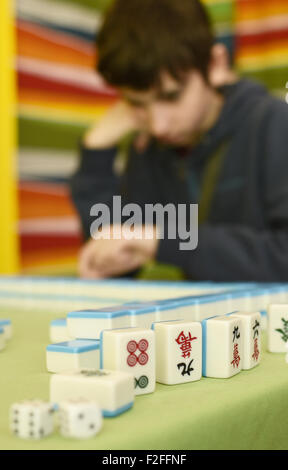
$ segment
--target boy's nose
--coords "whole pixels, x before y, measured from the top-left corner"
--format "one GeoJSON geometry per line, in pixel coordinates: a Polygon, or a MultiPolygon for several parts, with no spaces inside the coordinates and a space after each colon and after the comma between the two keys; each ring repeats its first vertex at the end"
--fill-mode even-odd
{"type": "Polygon", "coordinates": [[[149,121],[150,133],[157,138],[164,138],[168,136],[169,132],[169,128],[168,117],[164,110],[156,109],[151,109],[149,115],[149,121]]]}

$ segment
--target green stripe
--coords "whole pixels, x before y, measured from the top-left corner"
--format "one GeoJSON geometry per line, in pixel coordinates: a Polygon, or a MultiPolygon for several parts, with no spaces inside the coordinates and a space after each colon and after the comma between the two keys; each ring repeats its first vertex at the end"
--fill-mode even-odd
{"type": "Polygon", "coordinates": [[[233,23],[234,19],[234,2],[228,2],[211,5],[207,5],[208,12],[210,13],[212,21],[217,23],[218,22],[223,23],[221,22],[227,23],[225,22],[233,23]]]}
{"type": "Polygon", "coordinates": [[[285,95],[285,86],[287,81],[288,73],[288,66],[283,67],[275,68],[257,70],[253,71],[246,71],[242,69],[240,72],[242,76],[243,76],[261,81],[265,85],[271,90],[283,90],[283,95],[285,95]]]}
{"type": "Polygon", "coordinates": [[[87,126],[65,124],[48,121],[28,119],[20,116],[18,123],[19,125],[19,143],[20,147],[43,148],[69,150],[77,148],[79,140],[87,126]]]}
{"type": "Polygon", "coordinates": [[[104,10],[109,3],[111,3],[111,0],[61,0],[62,3],[67,3],[69,8],[69,4],[72,4],[77,5],[83,7],[88,7],[95,10],[100,11],[104,10]]]}

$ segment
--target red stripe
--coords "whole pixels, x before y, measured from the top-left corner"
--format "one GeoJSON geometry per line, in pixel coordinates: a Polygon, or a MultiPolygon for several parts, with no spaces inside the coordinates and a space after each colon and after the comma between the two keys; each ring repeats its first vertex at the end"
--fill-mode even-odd
{"type": "Polygon", "coordinates": [[[41,249],[59,248],[71,248],[80,249],[81,245],[81,236],[75,234],[59,236],[59,234],[24,234],[20,236],[20,240],[21,250],[28,251],[33,251],[41,249]]]}
{"type": "Polygon", "coordinates": [[[264,32],[256,34],[242,35],[238,35],[237,40],[237,45],[240,47],[244,47],[256,45],[266,43],[271,43],[275,41],[287,41],[288,39],[288,28],[284,30],[264,32]]]}
{"type": "Polygon", "coordinates": [[[18,72],[18,87],[24,87],[29,89],[46,90],[55,92],[68,93],[74,93],[82,96],[94,98],[99,97],[111,97],[111,93],[107,93],[104,91],[98,91],[86,89],[76,85],[66,83],[62,83],[52,79],[48,79],[43,77],[36,77],[35,75],[24,72],[18,72]]]}

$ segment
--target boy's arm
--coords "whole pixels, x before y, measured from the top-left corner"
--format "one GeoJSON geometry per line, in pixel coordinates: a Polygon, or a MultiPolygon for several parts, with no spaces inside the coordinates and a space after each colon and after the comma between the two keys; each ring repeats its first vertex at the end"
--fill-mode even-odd
{"type": "Polygon", "coordinates": [[[91,223],[90,210],[93,205],[97,203],[103,203],[111,207],[113,195],[120,195],[120,177],[116,175],[113,169],[114,161],[118,150],[117,147],[124,137],[141,129],[140,123],[136,121],[135,116],[128,104],[119,100],[114,106],[112,106],[99,122],[87,130],[80,145],[80,160],[78,169],[71,179],[70,186],[72,199],[76,207],[81,219],[83,232],[85,240],[90,239],[90,225],[91,223]]]}
{"type": "Polygon", "coordinates": [[[288,280],[288,226],[274,230],[258,231],[242,225],[219,225],[203,224],[199,229],[199,240],[198,247],[193,251],[179,251],[179,240],[160,240],[156,259],[160,261],[177,265],[183,269],[189,278],[198,280],[229,281],[259,281],[276,282],[288,280]]]}
{"type": "Polygon", "coordinates": [[[90,227],[92,220],[90,214],[91,207],[97,203],[103,203],[111,207],[113,194],[119,194],[119,177],[116,176],[113,170],[113,165],[117,151],[117,147],[113,147],[108,149],[92,149],[87,148],[83,145],[80,146],[80,163],[78,169],[71,179],[70,184],[70,188],[72,199],[80,217],[84,239],[87,240],[90,238],[90,227]]]}

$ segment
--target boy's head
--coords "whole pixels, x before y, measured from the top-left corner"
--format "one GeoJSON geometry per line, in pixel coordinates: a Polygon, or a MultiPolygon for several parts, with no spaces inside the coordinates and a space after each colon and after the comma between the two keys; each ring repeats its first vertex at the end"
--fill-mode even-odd
{"type": "Polygon", "coordinates": [[[212,126],[217,118],[221,104],[215,86],[222,84],[229,74],[224,47],[213,45],[214,39],[208,15],[199,0],[116,0],[107,15],[98,37],[98,49],[99,53],[98,70],[109,84],[117,88],[124,99],[129,104],[136,119],[149,134],[170,145],[188,145],[195,141],[212,126]]]}
{"type": "Polygon", "coordinates": [[[214,39],[209,18],[204,7],[199,0],[116,0],[108,12],[105,20],[97,39],[99,53],[98,70],[109,83],[117,87],[128,87],[135,90],[147,90],[159,85],[161,73],[166,72],[177,80],[181,80],[183,74],[193,69],[199,71],[204,79],[208,79],[208,71],[214,39]]]}

